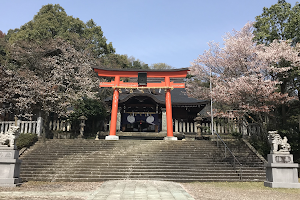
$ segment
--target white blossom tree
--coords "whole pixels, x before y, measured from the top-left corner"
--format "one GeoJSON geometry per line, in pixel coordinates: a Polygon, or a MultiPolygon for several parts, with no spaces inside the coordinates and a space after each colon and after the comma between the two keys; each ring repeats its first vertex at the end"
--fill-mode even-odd
{"type": "Polygon", "coordinates": [[[281,68],[277,67],[279,62],[287,62],[295,66],[299,66],[300,57],[298,55],[299,46],[292,47],[288,41],[274,41],[267,46],[256,44],[253,40],[254,36],[252,33],[252,23],[248,23],[239,31],[234,30],[232,33],[228,33],[223,39],[224,43],[224,48],[217,43],[209,42],[210,49],[201,55],[191,64],[190,73],[194,77],[187,82],[187,93],[194,98],[203,99],[208,99],[212,98],[218,108],[214,111],[220,116],[227,117],[233,112],[226,112],[229,110],[237,110],[243,113],[253,113],[255,114],[268,113],[274,109],[276,105],[286,102],[292,99],[288,94],[282,94],[277,90],[280,83],[277,78],[284,73],[291,69],[289,67],[281,68]],[[212,89],[210,92],[209,83],[210,79],[212,83],[212,89]]]}
{"type": "Polygon", "coordinates": [[[41,45],[40,43],[22,41],[12,44],[10,49],[11,57],[17,65],[13,70],[5,70],[12,75],[13,79],[7,84],[7,90],[11,91],[9,96],[6,100],[6,104],[11,105],[11,109],[18,114],[24,116],[32,114],[33,110],[36,109],[43,111],[43,116],[46,121],[50,112],[56,113],[59,116],[67,116],[67,108],[71,106],[72,102],[83,97],[95,98],[99,87],[98,85],[99,81],[96,75],[91,67],[94,63],[94,59],[89,56],[88,52],[82,51],[78,51],[69,43],[59,38],[44,41],[41,45]]]}

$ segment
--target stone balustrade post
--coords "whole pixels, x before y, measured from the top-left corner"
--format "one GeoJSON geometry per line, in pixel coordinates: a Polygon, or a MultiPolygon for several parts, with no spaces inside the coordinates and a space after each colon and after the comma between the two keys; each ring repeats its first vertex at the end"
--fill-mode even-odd
{"type": "Polygon", "coordinates": [[[162,113],[162,132],[167,132],[167,122],[166,113],[166,109],[164,108],[161,109],[162,113]]]}
{"type": "Polygon", "coordinates": [[[118,108],[117,117],[116,130],[117,132],[122,130],[120,128],[121,122],[121,108],[118,108]]]}
{"type": "Polygon", "coordinates": [[[178,133],[178,121],[179,120],[175,119],[175,132],[178,133]]]}
{"type": "Polygon", "coordinates": [[[182,127],[182,121],[179,121],[179,132],[183,132],[182,127]]]}

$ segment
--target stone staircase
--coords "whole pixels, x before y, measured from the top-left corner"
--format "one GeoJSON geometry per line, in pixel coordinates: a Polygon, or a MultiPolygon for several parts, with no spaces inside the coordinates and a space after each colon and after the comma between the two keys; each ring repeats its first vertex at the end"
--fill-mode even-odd
{"type": "Polygon", "coordinates": [[[242,172],[242,176],[239,170],[233,168],[229,158],[224,158],[224,155],[214,142],[209,140],[182,141],[144,140],[122,140],[116,141],[94,140],[84,140],[80,139],[74,140],[57,140],[53,139],[45,142],[38,141],[28,152],[21,156],[22,163],[21,168],[21,177],[23,181],[84,181],[95,182],[99,181],[127,179],[150,180],[161,180],[182,182],[201,181],[261,181],[265,179],[265,172],[263,166],[263,162],[250,152],[243,154],[239,153],[239,159],[243,160],[242,172]],[[242,159],[244,155],[248,156],[244,160],[242,159]]]}

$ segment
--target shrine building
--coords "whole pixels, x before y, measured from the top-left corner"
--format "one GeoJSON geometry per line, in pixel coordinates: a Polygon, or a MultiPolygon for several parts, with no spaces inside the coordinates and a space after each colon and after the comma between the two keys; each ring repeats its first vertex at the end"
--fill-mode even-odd
{"type": "Polygon", "coordinates": [[[185,91],[185,80],[188,70],[187,68],[177,69],[163,70],[119,69],[106,69],[94,67],[95,72],[100,76],[114,77],[116,80],[109,82],[101,82],[99,87],[110,87],[114,88],[114,93],[113,98],[109,97],[105,101],[112,109],[109,125],[110,135],[105,139],[117,139],[118,132],[147,132],[166,133],[165,139],[175,139],[172,133],[189,133],[196,132],[196,124],[194,120],[199,112],[202,111],[209,101],[199,100],[188,97],[185,91]],[[118,82],[121,76],[123,80],[118,82]],[[116,112],[115,117],[113,112],[116,112]],[[168,111],[168,104],[170,108],[168,111]],[[114,123],[114,118],[116,118],[114,123]],[[115,130],[113,129],[115,125],[115,130]]]}

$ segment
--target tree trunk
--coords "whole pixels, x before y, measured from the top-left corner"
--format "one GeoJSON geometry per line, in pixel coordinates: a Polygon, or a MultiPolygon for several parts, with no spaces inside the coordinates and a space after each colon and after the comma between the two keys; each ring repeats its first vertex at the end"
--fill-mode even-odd
{"type": "MultiPolygon", "coordinates": [[[[282,125],[283,127],[286,122],[286,105],[284,104],[282,104],[282,125]]],[[[281,86],[280,84],[280,89],[282,94],[286,93],[286,84],[287,84],[285,80],[283,80],[281,86]]]]}
{"type": "Polygon", "coordinates": [[[43,128],[43,132],[42,136],[44,143],[46,140],[47,136],[49,136],[49,112],[43,112],[43,117],[44,121],[43,128]]]}

